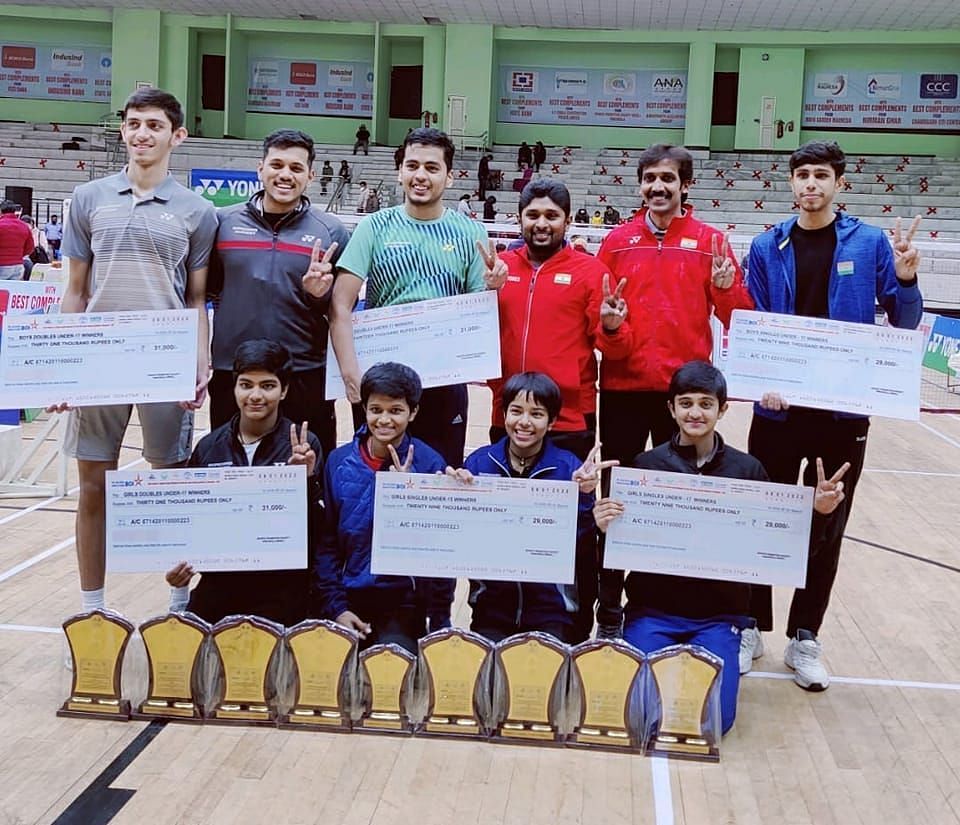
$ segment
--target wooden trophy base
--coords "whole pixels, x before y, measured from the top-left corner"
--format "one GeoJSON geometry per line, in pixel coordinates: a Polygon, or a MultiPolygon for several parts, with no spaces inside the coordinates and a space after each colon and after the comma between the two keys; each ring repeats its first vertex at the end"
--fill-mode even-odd
{"type": "Polygon", "coordinates": [[[636,752],[640,749],[635,745],[628,731],[621,729],[584,726],[574,731],[567,739],[566,746],[572,748],[595,750],[601,750],[609,752],[626,753],[636,752]]]}
{"type": "Polygon", "coordinates": [[[489,733],[484,725],[475,718],[471,717],[447,716],[433,716],[425,719],[418,732],[421,735],[439,738],[476,740],[489,738],[489,733]]]}
{"type": "Polygon", "coordinates": [[[351,733],[353,724],[348,713],[334,709],[302,707],[291,709],[290,713],[280,716],[278,726],[283,729],[306,730],[322,730],[337,733],[351,733]]]}
{"type": "Polygon", "coordinates": [[[645,755],[650,756],[657,756],[678,759],[714,762],[719,762],[719,749],[716,743],[705,737],[696,737],[661,733],[651,737],[645,749],[645,755]]]}
{"type": "Polygon", "coordinates": [[[395,713],[373,712],[368,715],[354,722],[352,730],[357,733],[376,734],[392,734],[404,736],[413,735],[414,727],[407,716],[395,713]]]}
{"type": "Polygon", "coordinates": [[[87,719],[94,718],[106,719],[116,721],[129,721],[131,717],[131,706],[129,701],[123,699],[115,700],[91,697],[73,696],[68,698],[56,713],[57,717],[83,718],[87,719]]]}
{"type": "Polygon", "coordinates": [[[247,704],[219,703],[204,721],[208,723],[239,726],[251,726],[276,727],[277,722],[274,710],[267,705],[259,704],[247,704]]]}
{"type": "Polygon", "coordinates": [[[132,719],[140,721],[149,721],[160,718],[175,722],[190,724],[200,724],[204,721],[199,707],[194,703],[188,700],[175,700],[154,699],[143,701],[132,715],[132,719]]]}
{"type": "Polygon", "coordinates": [[[516,722],[508,719],[501,723],[498,727],[494,737],[495,741],[512,744],[563,747],[567,739],[566,735],[557,732],[551,725],[527,722],[516,722]]]}

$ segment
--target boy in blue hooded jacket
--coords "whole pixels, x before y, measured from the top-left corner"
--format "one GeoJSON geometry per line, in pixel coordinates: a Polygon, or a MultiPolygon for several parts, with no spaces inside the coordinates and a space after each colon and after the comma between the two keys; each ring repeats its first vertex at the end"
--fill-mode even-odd
{"type": "Polygon", "coordinates": [[[325,467],[325,515],[323,532],[314,567],[315,613],[358,632],[363,645],[395,643],[416,654],[418,639],[429,631],[449,626],[455,580],[372,574],[371,551],[376,471],[437,473],[445,470],[446,463],[436,451],[407,433],[408,426],[417,414],[422,392],[421,380],[415,371],[401,363],[377,363],[362,376],[360,393],[366,421],[352,441],[331,452],[325,467]]]}

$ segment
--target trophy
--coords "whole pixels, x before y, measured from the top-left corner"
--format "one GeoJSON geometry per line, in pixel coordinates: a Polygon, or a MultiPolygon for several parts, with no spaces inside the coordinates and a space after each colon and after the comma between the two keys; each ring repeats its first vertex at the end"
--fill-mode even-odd
{"type": "Polygon", "coordinates": [[[616,750],[639,747],[642,722],[642,682],[643,654],[631,646],[621,641],[587,641],[574,648],[571,653],[573,673],[572,681],[579,691],[580,713],[572,735],[566,744],[616,750]]]}
{"type": "Polygon", "coordinates": [[[199,721],[202,716],[196,688],[202,650],[210,632],[210,626],[193,615],[173,613],[144,622],[139,628],[148,657],[149,683],[147,697],[132,716],[137,719],[164,717],[185,721],[199,721]]]}
{"type": "Polygon", "coordinates": [[[210,715],[211,721],[273,724],[274,715],[268,695],[272,698],[275,693],[274,685],[268,683],[270,666],[281,650],[282,626],[258,617],[246,616],[229,616],[214,625],[211,636],[222,666],[224,685],[222,698],[215,704],[210,715]]]}
{"type": "Polygon", "coordinates": [[[292,653],[295,674],[296,693],[292,709],[281,718],[281,725],[293,727],[321,726],[328,729],[349,731],[351,726],[349,707],[352,693],[350,687],[355,674],[358,639],[356,633],[331,621],[307,620],[287,630],[286,640],[292,653]]]}
{"type": "Polygon", "coordinates": [[[501,641],[496,648],[497,667],[494,701],[499,703],[497,735],[509,739],[563,742],[564,734],[560,732],[558,722],[565,696],[569,656],[568,648],[549,634],[535,632],[518,634],[501,641]]]}
{"type": "Polygon", "coordinates": [[[407,711],[413,688],[412,679],[416,658],[405,649],[395,644],[373,646],[360,653],[360,672],[363,684],[362,693],[363,712],[360,719],[354,723],[354,729],[405,732],[413,730],[407,711]]]}
{"type": "Polygon", "coordinates": [[[696,758],[712,761],[719,761],[720,720],[719,715],[719,682],[723,660],[699,646],[675,645],[650,654],[647,659],[651,677],[651,691],[647,727],[650,735],[646,747],[646,754],[696,758]]]}
{"type": "Polygon", "coordinates": [[[100,717],[124,720],[130,719],[130,702],[121,698],[121,675],[124,652],[135,626],[115,612],[99,609],[91,612],[72,617],[64,622],[62,626],[67,637],[72,657],[72,681],[70,695],[57,712],[58,716],[100,717]]]}
{"type": "Polygon", "coordinates": [[[477,634],[457,628],[449,628],[435,632],[420,640],[419,647],[429,691],[426,719],[423,730],[427,733],[454,736],[476,736],[485,734],[484,718],[489,712],[490,703],[489,670],[493,645],[485,638],[477,634]]]}

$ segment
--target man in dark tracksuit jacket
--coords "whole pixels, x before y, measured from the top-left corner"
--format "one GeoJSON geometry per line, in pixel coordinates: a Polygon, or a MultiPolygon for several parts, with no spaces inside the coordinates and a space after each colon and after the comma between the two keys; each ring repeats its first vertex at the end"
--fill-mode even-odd
{"type": "MultiPolygon", "coordinates": [[[[576,581],[573,585],[528,582],[470,580],[469,602],[472,608],[471,629],[495,642],[519,632],[537,631],[548,632],[563,642],[575,643],[583,640],[590,631],[579,632],[577,619],[581,598],[577,585],[596,577],[596,532],[592,514],[593,496],[580,493],[578,510],[576,557],[576,581]]],[[[509,438],[505,437],[494,444],[479,448],[466,459],[463,467],[475,476],[496,476],[565,481],[570,481],[582,462],[572,452],[555,446],[548,438],[544,440],[542,451],[526,473],[520,473],[512,468],[507,453],[509,438]]],[[[583,597],[592,604],[596,588],[594,584],[583,597]]]]}
{"type": "Polygon", "coordinates": [[[336,424],[333,403],[324,400],[325,365],[328,328],[326,317],[333,265],[350,237],[337,217],[314,209],[302,192],[313,177],[313,141],[304,133],[292,130],[279,130],[265,138],[263,159],[258,170],[265,187],[247,202],[220,211],[219,228],[208,275],[208,292],[216,301],[212,347],[213,374],[209,385],[212,428],[228,421],[235,411],[231,366],[237,346],[245,340],[264,338],[273,340],[287,348],[293,357],[293,375],[280,412],[297,423],[308,422],[310,431],[318,435],[326,456],[336,447],[336,424]],[[306,277],[314,271],[330,271],[324,292],[318,277],[306,277]]]}

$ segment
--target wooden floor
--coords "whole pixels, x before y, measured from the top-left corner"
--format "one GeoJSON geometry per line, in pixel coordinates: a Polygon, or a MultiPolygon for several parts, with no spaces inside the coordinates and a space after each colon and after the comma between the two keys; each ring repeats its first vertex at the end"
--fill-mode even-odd
{"type": "MultiPolygon", "coordinates": [[[[0,825],[35,823],[143,823],[400,824],[432,825],[574,823],[686,823],[690,825],[729,823],[960,823],[960,416],[924,416],[919,424],[874,419],[867,459],[822,640],[833,682],[827,693],[807,694],[790,680],[782,663],[783,631],[789,592],[777,592],[777,632],[764,635],[767,651],[741,686],[737,724],[723,742],[719,765],[679,763],[633,756],[475,743],[259,729],[74,720],[53,715],[70,688],[60,622],[80,607],[72,540],[75,497],[0,502],[0,825]]],[[[159,576],[113,575],[108,582],[107,603],[137,623],[165,610],[168,589],[159,576]]],[[[733,445],[744,446],[750,410],[736,404],[720,427],[733,445]]],[[[486,392],[472,387],[471,444],[485,440],[486,392]]],[[[121,464],[138,460],[138,450],[124,449],[121,464]]],[[[468,613],[460,595],[455,616],[463,623],[468,613]]],[[[127,443],[136,445],[140,434],[131,426],[127,443]]]]}

